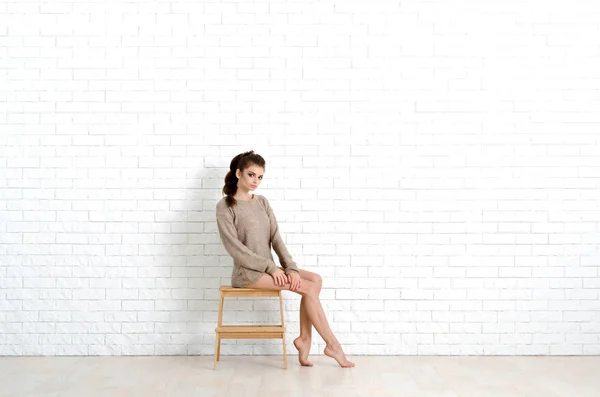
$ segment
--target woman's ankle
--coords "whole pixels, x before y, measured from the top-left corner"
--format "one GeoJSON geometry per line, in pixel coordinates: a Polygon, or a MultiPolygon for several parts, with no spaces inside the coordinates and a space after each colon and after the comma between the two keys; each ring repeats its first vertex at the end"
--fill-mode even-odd
{"type": "Polygon", "coordinates": [[[335,340],[330,343],[327,343],[326,341],[326,348],[332,349],[335,350],[342,349],[341,344],[336,340],[335,340]]]}
{"type": "Polygon", "coordinates": [[[299,339],[303,341],[303,342],[307,342],[311,341],[311,337],[310,335],[306,336],[308,335],[302,335],[302,334],[296,339],[299,339]]]}

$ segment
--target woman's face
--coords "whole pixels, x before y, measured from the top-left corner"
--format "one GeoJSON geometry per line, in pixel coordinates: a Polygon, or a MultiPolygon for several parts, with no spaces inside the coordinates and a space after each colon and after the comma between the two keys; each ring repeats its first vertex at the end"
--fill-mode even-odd
{"type": "Polygon", "coordinates": [[[247,168],[242,171],[236,169],[236,175],[238,179],[238,188],[244,191],[255,191],[258,187],[262,181],[264,173],[264,168],[261,167],[254,164],[250,164],[247,168]]]}

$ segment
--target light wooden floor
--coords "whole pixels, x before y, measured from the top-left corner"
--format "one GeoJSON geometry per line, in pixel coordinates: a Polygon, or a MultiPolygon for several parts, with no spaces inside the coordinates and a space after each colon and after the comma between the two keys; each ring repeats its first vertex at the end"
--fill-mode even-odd
{"type": "Polygon", "coordinates": [[[542,357],[524,356],[520,357],[372,356],[356,356],[351,358],[358,364],[354,369],[342,369],[332,360],[322,355],[312,357],[314,368],[300,367],[295,356],[290,356],[289,369],[283,371],[281,356],[222,356],[216,371],[212,370],[212,356],[124,357],[0,357],[0,396],[87,397],[105,396],[110,397],[196,396],[203,397],[275,397],[391,396],[472,397],[477,396],[530,397],[600,397],[600,356],[562,357],[542,357]]]}

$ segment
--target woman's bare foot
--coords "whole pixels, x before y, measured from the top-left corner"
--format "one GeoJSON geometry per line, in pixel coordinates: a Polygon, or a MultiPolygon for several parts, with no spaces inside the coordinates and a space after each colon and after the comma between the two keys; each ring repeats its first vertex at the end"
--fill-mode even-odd
{"type": "Polygon", "coordinates": [[[299,353],[299,361],[302,366],[307,366],[311,367],[314,365],[307,360],[309,353],[311,345],[311,340],[306,341],[299,337],[293,341],[295,347],[299,353]]]}
{"type": "Polygon", "coordinates": [[[335,347],[331,345],[327,345],[324,350],[324,354],[335,359],[341,367],[348,368],[356,366],[354,363],[347,360],[345,355],[340,345],[335,346],[335,347]]]}

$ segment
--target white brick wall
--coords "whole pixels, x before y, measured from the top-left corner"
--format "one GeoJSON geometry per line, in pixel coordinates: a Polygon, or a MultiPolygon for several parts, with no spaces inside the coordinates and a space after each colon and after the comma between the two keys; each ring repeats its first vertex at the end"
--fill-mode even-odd
{"type": "MultiPolygon", "coordinates": [[[[324,275],[322,300],[332,326],[349,354],[600,354],[600,210],[600,3],[592,1],[355,1],[62,1],[1,1],[0,6],[0,355],[58,355],[213,354],[218,285],[229,282],[231,261],[217,239],[214,210],[230,158],[250,147],[268,159],[267,175],[259,192],[270,198],[290,250],[301,267],[324,275]]],[[[276,321],[276,303],[258,300],[230,302],[225,321],[276,321]]],[[[223,354],[280,354],[278,341],[225,341],[223,354]]],[[[286,316],[290,338],[298,333],[298,296],[286,294],[286,316]]],[[[320,352],[324,342],[315,333],[313,353],[320,352]]]]}

